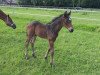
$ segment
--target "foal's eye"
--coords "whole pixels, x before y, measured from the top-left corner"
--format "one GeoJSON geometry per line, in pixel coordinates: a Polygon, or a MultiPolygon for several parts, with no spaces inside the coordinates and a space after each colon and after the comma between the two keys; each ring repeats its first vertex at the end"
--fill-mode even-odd
{"type": "Polygon", "coordinates": [[[71,18],[68,19],[71,21],[71,18]]]}
{"type": "Polygon", "coordinates": [[[71,18],[70,17],[66,19],[66,22],[70,23],[71,22],[71,18]]]}

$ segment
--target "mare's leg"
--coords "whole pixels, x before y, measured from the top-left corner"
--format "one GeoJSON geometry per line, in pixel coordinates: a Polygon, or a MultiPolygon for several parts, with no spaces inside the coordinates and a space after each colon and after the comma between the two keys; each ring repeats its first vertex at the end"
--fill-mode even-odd
{"type": "Polygon", "coordinates": [[[34,37],[32,38],[30,44],[31,42],[32,52],[32,56],[35,57],[36,57],[34,51],[34,45],[36,38],[36,36],[32,36],[34,37]]]}

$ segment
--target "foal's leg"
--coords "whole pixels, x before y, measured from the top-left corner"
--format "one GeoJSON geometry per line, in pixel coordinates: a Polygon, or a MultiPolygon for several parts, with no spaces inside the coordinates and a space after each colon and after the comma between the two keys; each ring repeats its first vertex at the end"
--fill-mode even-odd
{"type": "Polygon", "coordinates": [[[28,37],[25,43],[25,49],[26,47],[25,54],[25,58],[28,59],[28,49],[29,43],[31,38],[28,37]]]}
{"type": "Polygon", "coordinates": [[[32,31],[28,32],[27,33],[27,39],[25,45],[26,50],[25,53],[25,58],[28,59],[28,47],[30,42],[31,42],[33,35],[31,32],[32,31]]]}
{"type": "Polygon", "coordinates": [[[32,38],[30,44],[31,42],[32,52],[33,50],[32,55],[34,57],[36,57],[34,51],[34,45],[36,38],[36,36],[32,36],[34,37],[32,38]]]}
{"type": "Polygon", "coordinates": [[[45,58],[46,60],[50,51],[50,47],[45,55],[45,58]]]}
{"type": "Polygon", "coordinates": [[[50,48],[50,52],[51,56],[50,65],[52,66],[54,62],[54,42],[53,41],[49,41],[50,48]]]}

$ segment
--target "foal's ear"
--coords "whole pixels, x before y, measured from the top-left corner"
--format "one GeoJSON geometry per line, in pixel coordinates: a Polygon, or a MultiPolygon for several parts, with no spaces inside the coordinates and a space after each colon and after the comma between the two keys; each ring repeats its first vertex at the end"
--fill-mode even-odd
{"type": "Polygon", "coordinates": [[[9,13],[7,16],[9,17],[9,13]]]}
{"type": "Polygon", "coordinates": [[[67,11],[64,12],[64,17],[67,17],[67,11]]]}
{"type": "Polygon", "coordinates": [[[71,15],[71,11],[67,14],[70,16],[71,15]]]}

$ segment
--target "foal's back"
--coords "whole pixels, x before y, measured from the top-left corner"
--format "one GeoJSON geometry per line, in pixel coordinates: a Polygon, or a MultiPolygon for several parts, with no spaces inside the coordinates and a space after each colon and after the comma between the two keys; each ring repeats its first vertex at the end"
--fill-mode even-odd
{"type": "Polygon", "coordinates": [[[32,23],[28,24],[27,29],[27,34],[30,36],[38,36],[42,38],[47,38],[47,26],[37,21],[33,21],[32,23]]]}

